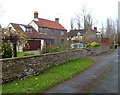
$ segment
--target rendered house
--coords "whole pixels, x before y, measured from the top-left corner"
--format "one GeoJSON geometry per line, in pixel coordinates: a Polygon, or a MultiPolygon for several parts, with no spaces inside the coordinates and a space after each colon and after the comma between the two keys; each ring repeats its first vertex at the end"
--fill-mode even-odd
{"type": "Polygon", "coordinates": [[[70,30],[70,32],[68,32],[68,40],[71,40],[77,42],[82,42],[83,36],[85,33],[84,29],[78,30],[74,29],[76,30],[70,30]]]}
{"type": "MultiPolygon", "coordinates": [[[[30,47],[29,49],[24,49],[25,50],[34,50],[41,49],[42,51],[43,46],[47,46],[52,45],[59,46],[63,44],[67,41],[67,31],[59,22],[59,18],[55,18],[55,21],[48,20],[46,19],[38,18],[38,14],[36,11],[34,14],[34,19],[27,25],[12,23],[11,23],[7,26],[11,29],[15,30],[19,30],[25,34],[28,40],[30,47]]],[[[22,51],[22,49],[23,51],[23,47],[19,47],[19,50],[22,51]]]]}
{"type": "Polygon", "coordinates": [[[86,29],[76,30],[70,30],[70,32],[68,32],[68,40],[74,40],[72,41],[79,43],[77,42],[82,43],[90,43],[95,41],[98,42],[101,37],[99,32],[98,32],[96,27],[93,28],[95,29],[91,29],[85,30],[86,29]]]}

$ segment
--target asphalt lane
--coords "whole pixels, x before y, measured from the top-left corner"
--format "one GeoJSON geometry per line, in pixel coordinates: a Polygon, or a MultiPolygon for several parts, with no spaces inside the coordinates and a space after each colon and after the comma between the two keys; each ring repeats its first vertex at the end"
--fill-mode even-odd
{"type": "Polygon", "coordinates": [[[119,55],[118,54],[118,50],[116,50],[111,54],[104,54],[97,56],[89,56],[88,58],[92,59],[94,60],[96,64],[95,64],[86,70],[78,74],[70,79],[63,82],[46,91],[45,93],[118,93],[118,59],[119,55]]]}
{"type": "Polygon", "coordinates": [[[118,51],[116,50],[117,51],[113,53],[109,58],[110,59],[111,57],[110,63],[108,63],[109,65],[107,66],[111,66],[111,70],[109,74],[108,74],[104,80],[102,80],[100,85],[97,85],[97,87],[91,91],[89,92],[92,93],[118,93],[119,89],[118,91],[118,73],[119,75],[118,70],[118,60],[119,54],[118,56],[118,51]]]}

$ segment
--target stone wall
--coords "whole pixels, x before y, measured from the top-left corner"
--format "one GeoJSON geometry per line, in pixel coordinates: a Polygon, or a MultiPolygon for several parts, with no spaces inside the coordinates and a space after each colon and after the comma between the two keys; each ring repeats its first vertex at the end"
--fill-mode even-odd
{"type": "Polygon", "coordinates": [[[83,56],[90,55],[94,55],[104,52],[106,52],[111,49],[108,47],[101,47],[97,48],[90,48],[78,50],[69,51],[65,52],[55,53],[39,55],[28,56],[16,58],[12,58],[2,59],[0,61],[2,61],[2,81],[3,79],[2,83],[6,83],[11,82],[15,80],[21,80],[25,78],[37,75],[41,73],[45,70],[53,66],[55,66],[63,64],[68,61],[80,58],[83,56]]]}

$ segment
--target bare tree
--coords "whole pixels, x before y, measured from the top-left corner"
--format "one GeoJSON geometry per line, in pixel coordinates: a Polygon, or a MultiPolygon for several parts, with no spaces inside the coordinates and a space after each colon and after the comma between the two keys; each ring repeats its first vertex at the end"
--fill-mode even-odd
{"type": "Polygon", "coordinates": [[[111,18],[107,18],[106,25],[107,23],[106,28],[106,35],[111,41],[113,44],[116,40],[117,30],[116,28],[115,21],[112,19],[111,18]]]}
{"type": "Polygon", "coordinates": [[[88,30],[90,28],[91,29],[93,24],[93,20],[91,15],[91,11],[89,9],[88,10],[86,5],[87,4],[83,5],[82,4],[81,13],[76,14],[76,17],[73,19],[75,19],[75,23],[76,23],[78,29],[84,28],[81,26],[83,25],[85,30],[88,30]]]}
{"type": "Polygon", "coordinates": [[[82,10],[81,8],[82,12],[81,15],[83,23],[84,23],[84,29],[86,29],[86,30],[90,28],[92,28],[93,22],[93,20],[91,14],[91,10],[87,8],[87,4],[83,4],[85,5],[82,5],[82,10]]]}
{"type": "Polygon", "coordinates": [[[77,14],[76,19],[78,30],[80,30],[81,26],[81,19],[79,15],[78,16],[77,14]]]}
{"type": "Polygon", "coordinates": [[[103,23],[102,21],[101,28],[101,36],[103,39],[106,35],[105,34],[105,30],[103,24],[103,23]]]}
{"type": "Polygon", "coordinates": [[[72,31],[74,27],[73,23],[74,24],[73,18],[71,18],[70,27],[71,25],[71,29],[72,31]]]}
{"type": "Polygon", "coordinates": [[[85,29],[90,29],[88,28],[92,29],[93,22],[92,18],[90,14],[87,14],[86,18],[85,19],[85,29]]]}

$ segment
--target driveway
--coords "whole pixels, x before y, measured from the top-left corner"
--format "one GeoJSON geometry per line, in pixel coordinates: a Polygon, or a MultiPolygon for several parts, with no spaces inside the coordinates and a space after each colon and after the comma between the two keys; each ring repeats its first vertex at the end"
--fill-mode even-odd
{"type": "Polygon", "coordinates": [[[116,50],[111,54],[104,54],[96,56],[89,56],[88,58],[92,59],[94,60],[96,64],[94,64],[94,65],[90,67],[86,70],[78,74],[72,78],[61,83],[46,91],[45,93],[118,93],[118,50],[116,50]]]}

